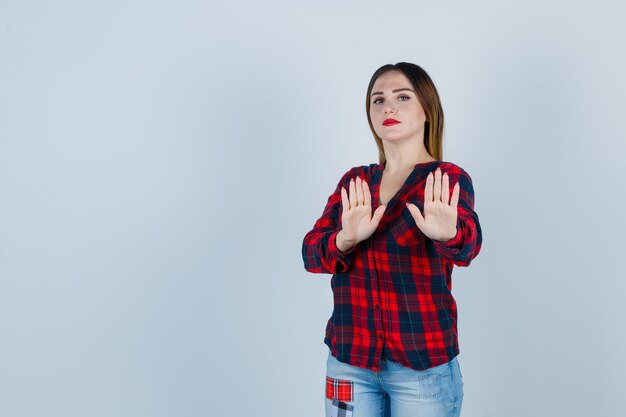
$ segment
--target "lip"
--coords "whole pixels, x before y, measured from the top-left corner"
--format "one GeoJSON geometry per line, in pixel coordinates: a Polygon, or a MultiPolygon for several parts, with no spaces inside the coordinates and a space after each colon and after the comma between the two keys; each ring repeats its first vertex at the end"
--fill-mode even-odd
{"type": "Polygon", "coordinates": [[[401,122],[391,118],[387,118],[389,119],[385,119],[382,124],[385,126],[389,126],[397,124],[401,122]]]}

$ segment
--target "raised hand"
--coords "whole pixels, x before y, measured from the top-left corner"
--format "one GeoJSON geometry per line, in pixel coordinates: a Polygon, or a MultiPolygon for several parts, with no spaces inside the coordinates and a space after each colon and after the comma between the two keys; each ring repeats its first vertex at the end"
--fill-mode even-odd
{"type": "Polygon", "coordinates": [[[382,205],[377,208],[372,216],[371,194],[367,182],[359,177],[355,179],[351,179],[349,186],[349,196],[344,187],[341,188],[342,202],[342,210],[341,223],[342,221],[341,239],[348,246],[353,246],[362,241],[370,237],[376,229],[387,206],[382,205]]]}
{"type": "Polygon", "coordinates": [[[424,215],[422,216],[418,207],[411,203],[406,204],[417,225],[424,234],[432,240],[443,241],[449,240],[456,236],[457,208],[460,190],[460,185],[458,181],[454,187],[451,199],[449,189],[449,177],[446,172],[442,177],[441,169],[438,167],[433,176],[432,171],[427,177],[424,196],[424,215]]]}

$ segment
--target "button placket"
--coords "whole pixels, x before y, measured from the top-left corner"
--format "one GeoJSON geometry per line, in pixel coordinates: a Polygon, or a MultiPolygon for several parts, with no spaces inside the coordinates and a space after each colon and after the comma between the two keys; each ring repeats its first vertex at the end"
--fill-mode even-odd
{"type": "Polygon", "coordinates": [[[376,297],[373,301],[375,310],[379,313],[374,315],[376,324],[377,324],[376,329],[378,344],[382,345],[384,337],[384,333],[382,327],[383,321],[381,308],[380,303],[379,289],[378,280],[378,275],[375,269],[376,267],[376,263],[374,247],[374,242],[370,239],[369,246],[369,250],[371,250],[371,257],[373,270],[370,274],[372,281],[372,285],[376,290],[376,297]]]}

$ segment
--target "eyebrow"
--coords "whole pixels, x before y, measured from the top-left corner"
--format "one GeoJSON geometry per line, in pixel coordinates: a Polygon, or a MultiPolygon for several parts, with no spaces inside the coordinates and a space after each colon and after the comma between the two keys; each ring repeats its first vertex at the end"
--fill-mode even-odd
{"type": "MultiPolygon", "coordinates": [[[[395,93],[399,91],[405,91],[403,90],[411,91],[415,93],[412,89],[408,88],[402,88],[398,89],[392,90],[392,93],[395,93]]],[[[373,92],[371,95],[371,96],[378,95],[383,95],[383,92],[373,92]]]]}

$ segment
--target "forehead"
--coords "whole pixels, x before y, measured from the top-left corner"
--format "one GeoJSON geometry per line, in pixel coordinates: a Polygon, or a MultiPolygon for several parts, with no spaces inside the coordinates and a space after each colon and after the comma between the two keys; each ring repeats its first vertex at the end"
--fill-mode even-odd
{"type": "Polygon", "coordinates": [[[375,81],[373,85],[372,92],[378,92],[391,93],[391,90],[399,88],[413,88],[410,82],[404,74],[400,71],[392,70],[393,71],[388,71],[380,75],[375,81]]]}

